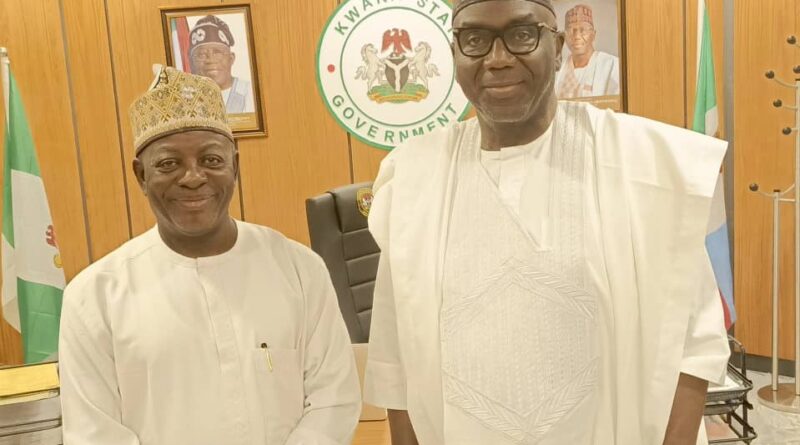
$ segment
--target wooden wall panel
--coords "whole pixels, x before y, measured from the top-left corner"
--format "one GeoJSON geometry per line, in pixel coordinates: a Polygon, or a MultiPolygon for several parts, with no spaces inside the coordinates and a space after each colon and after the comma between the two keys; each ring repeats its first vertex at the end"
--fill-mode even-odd
{"type": "Polygon", "coordinates": [[[335,0],[302,1],[288,0],[252,3],[253,22],[256,27],[256,45],[269,137],[242,141],[240,150],[245,214],[247,220],[275,228],[292,238],[308,244],[308,237],[304,201],[308,198],[340,185],[350,183],[350,164],[346,133],[339,128],[326,109],[316,90],[315,55],[318,37],[336,4],[335,0]]]}
{"type": "Polygon", "coordinates": [[[629,113],[654,119],[681,127],[685,126],[685,121],[684,40],[684,1],[626,0],[627,62],[627,77],[628,109],[629,113]]]}
{"type": "Polygon", "coordinates": [[[84,199],[87,210],[92,259],[97,260],[129,239],[131,234],[129,221],[125,179],[130,167],[122,163],[120,137],[104,0],[86,0],[79,2],[63,2],[64,21],[72,85],[72,98],[75,104],[75,116],[84,182],[84,199]]]}
{"type": "Polygon", "coordinates": [[[380,162],[385,158],[389,151],[384,150],[369,146],[353,137],[351,139],[353,182],[355,183],[367,181],[373,181],[377,175],[380,166],[380,162]]]}
{"type": "MultiPolygon", "coordinates": [[[[792,123],[792,112],[773,109],[771,103],[774,98],[782,98],[787,105],[793,103],[792,92],[766,79],[763,73],[772,68],[783,77],[791,79],[793,65],[800,62],[800,51],[785,44],[787,35],[799,32],[795,1],[790,0],[736,1],[734,34],[736,52],[734,64],[736,145],[735,150],[735,271],[736,307],[740,319],[736,325],[736,336],[748,347],[748,352],[761,355],[771,355],[770,345],[772,246],[772,210],[770,200],[748,191],[747,184],[758,182],[762,190],[785,189],[793,183],[794,138],[782,135],[780,129],[792,123]]],[[[782,314],[780,324],[783,340],[780,350],[782,358],[792,358],[794,264],[793,255],[793,221],[791,205],[784,205],[781,221],[782,253],[780,258],[782,281],[780,292],[782,314]]]]}
{"type": "MultiPolygon", "coordinates": [[[[59,5],[58,0],[4,0],[0,5],[0,15],[8,18],[0,30],[0,42],[8,48],[12,69],[19,87],[39,157],[40,168],[44,184],[49,193],[50,206],[66,276],[68,280],[89,263],[86,232],[72,116],[59,5]]],[[[12,350],[11,357],[18,358],[13,345],[2,344],[4,350],[12,350]]]]}

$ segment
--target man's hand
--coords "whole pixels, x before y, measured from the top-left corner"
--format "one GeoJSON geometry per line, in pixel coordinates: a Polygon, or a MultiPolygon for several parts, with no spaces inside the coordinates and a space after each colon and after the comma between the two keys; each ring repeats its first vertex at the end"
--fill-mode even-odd
{"type": "Polygon", "coordinates": [[[675,395],[664,441],[664,445],[692,445],[696,443],[703,413],[708,385],[707,381],[685,374],[681,373],[679,379],[675,395]]]}
{"type": "Polygon", "coordinates": [[[407,411],[403,410],[396,410],[388,409],[388,417],[390,425],[391,435],[391,441],[392,445],[419,445],[415,434],[407,411]]]}

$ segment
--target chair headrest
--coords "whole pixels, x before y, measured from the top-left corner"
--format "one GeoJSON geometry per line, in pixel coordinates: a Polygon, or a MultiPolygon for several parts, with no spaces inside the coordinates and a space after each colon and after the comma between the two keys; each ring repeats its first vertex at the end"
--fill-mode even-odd
{"type": "Polygon", "coordinates": [[[364,182],[340,187],[327,192],[333,196],[339,221],[339,225],[342,232],[345,233],[367,228],[367,216],[372,200],[372,182],[364,182]]]}

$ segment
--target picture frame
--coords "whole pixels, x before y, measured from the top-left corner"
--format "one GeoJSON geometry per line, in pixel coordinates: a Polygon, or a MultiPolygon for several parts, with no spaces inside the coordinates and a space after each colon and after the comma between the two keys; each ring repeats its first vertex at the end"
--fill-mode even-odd
{"type": "Polygon", "coordinates": [[[559,99],[588,102],[600,108],[607,108],[623,112],[627,111],[627,69],[625,19],[625,0],[552,0],[559,30],[564,33],[565,41],[562,52],[562,64],[556,75],[556,93],[559,99]]]}
{"type": "Polygon", "coordinates": [[[196,74],[211,78],[220,86],[226,105],[228,120],[235,137],[267,136],[267,131],[262,107],[250,8],[249,4],[234,4],[222,6],[181,8],[160,8],[167,64],[185,72],[196,74]]]}

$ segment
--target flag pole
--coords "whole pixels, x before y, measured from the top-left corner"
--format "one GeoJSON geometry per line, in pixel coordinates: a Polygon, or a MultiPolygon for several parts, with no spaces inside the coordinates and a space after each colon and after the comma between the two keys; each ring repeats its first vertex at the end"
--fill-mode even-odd
{"type": "Polygon", "coordinates": [[[5,113],[6,125],[8,124],[9,116],[9,90],[10,86],[9,77],[9,72],[10,60],[8,56],[8,50],[4,47],[0,47],[0,77],[2,78],[3,98],[5,113]]]}
{"type": "Polygon", "coordinates": [[[779,379],[779,362],[778,358],[779,354],[779,310],[780,302],[779,298],[780,290],[780,269],[779,265],[780,257],[780,216],[781,192],[778,188],[773,191],[773,278],[772,301],[772,377],[771,387],[772,391],[778,391],[779,379]]]}
{"type": "MultiPolygon", "coordinates": [[[[800,412],[800,189],[797,189],[795,197],[795,272],[795,400],[796,412],[800,412]]],[[[795,109],[795,182],[800,181],[800,110],[795,109]]],[[[800,78],[795,78],[795,108],[800,107],[800,78]]],[[[796,74],[800,74],[795,69],[796,74]]]]}

